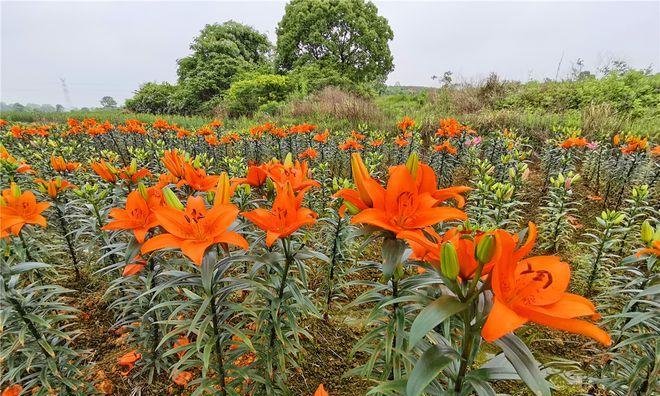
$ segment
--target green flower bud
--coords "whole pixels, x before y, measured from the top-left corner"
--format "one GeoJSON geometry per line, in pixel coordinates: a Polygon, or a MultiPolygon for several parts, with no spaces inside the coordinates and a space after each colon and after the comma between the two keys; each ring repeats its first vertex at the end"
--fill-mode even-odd
{"type": "Polygon", "coordinates": [[[477,245],[475,254],[476,258],[480,264],[485,264],[491,261],[495,253],[496,241],[494,235],[487,235],[482,238],[477,245]]]}
{"type": "Polygon", "coordinates": [[[359,213],[360,213],[360,209],[351,203],[347,201],[344,201],[344,204],[347,209],[351,215],[355,215],[359,213]]]}
{"type": "Polygon", "coordinates": [[[645,220],[642,225],[641,228],[641,237],[642,241],[646,244],[650,243],[653,239],[654,234],[654,230],[649,221],[645,220]]]}
{"type": "Polygon", "coordinates": [[[441,271],[443,275],[450,279],[456,279],[459,273],[459,264],[457,255],[456,250],[454,246],[451,242],[447,242],[442,245],[441,256],[441,271]]]}
{"type": "Polygon", "coordinates": [[[169,206],[175,209],[179,210],[183,210],[184,208],[183,204],[180,201],[176,195],[172,190],[167,187],[164,187],[162,191],[166,202],[169,206]]]}
{"type": "Polygon", "coordinates": [[[416,179],[419,168],[419,158],[418,153],[414,152],[412,153],[411,153],[406,163],[406,167],[414,179],[416,179]]]}
{"type": "Polygon", "coordinates": [[[145,200],[147,200],[148,196],[147,190],[145,186],[142,182],[139,182],[137,186],[137,188],[140,193],[145,200]]]}

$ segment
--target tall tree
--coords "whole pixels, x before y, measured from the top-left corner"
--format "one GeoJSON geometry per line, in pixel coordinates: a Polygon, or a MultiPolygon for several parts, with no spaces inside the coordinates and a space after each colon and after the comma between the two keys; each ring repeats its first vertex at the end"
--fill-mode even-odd
{"type": "Polygon", "coordinates": [[[117,103],[115,99],[110,96],[104,96],[100,101],[101,104],[103,108],[115,108],[117,105],[117,103]]]}
{"type": "Polygon", "coordinates": [[[325,68],[331,68],[338,71],[355,82],[383,82],[393,69],[393,60],[388,44],[393,38],[393,33],[386,19],[378,14],[377,8],[373,3],[362,0],[292,0],[286,7],[284,16],[280,22],[277,29],[276,66],[284,72],[308,64],[319,64],[325,68]]]}
{"type": "Polygon", "coordinates": [[[179,83],[186,86],[185,92],[194,96],[197,101],[204,102],[220,94],[230,86],[233,77],[240,72],[264,65],[267,61],[272,49],[272,45],[265,35],[248,26],[232,21],[221,24],[206,25],[192,43],[190,47],[193,52],[188,56],[178,60],[178,73],[179,83]]]}

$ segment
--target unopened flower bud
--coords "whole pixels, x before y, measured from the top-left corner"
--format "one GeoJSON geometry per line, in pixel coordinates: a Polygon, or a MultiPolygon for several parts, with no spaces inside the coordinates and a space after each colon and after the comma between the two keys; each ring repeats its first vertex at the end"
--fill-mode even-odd
{"type": "Polygon", "coordinates": [[[351,203],[347,201],[344,201],[344,205],[351,215],[355,215],[359,213],[360,213],[360,209],[351,203]]]}
{"type": "Polygon", "coordinates": [[[164,198],[167,204],[171,207],[178,210],[183,210],[184,208],[183,204],[180,201],[176,195],[172,190],[167,187],[162,188],[164,198]]]}
{"type": "Polygon", "coordinates": [[[418,173],[419,167],[419,157],[417,153],[413,151],[408,158],[406,163],[406,167],[413,178],[414,179],[416,179],[418,173]]]}
{"type": "Polygon", "coordinates": [[[13,182],[12,181],[10,188],[10,190],[14,198],[19,198],[21,194],[21,190],[17,183],[13,182]]]}
{"type": "Polygon", "coordinates": [[[447,242],[443,244],[441,252],[441,271],[443,275],[450,279],[456,279],[459,273],[459,266],[458,257],[454,246],[451,242],[447,242]]]}
{"type": "Polygon", "coordinates": [[[645,220],[642,225],[641,228],[641,237],[642,241],[646,244],[650,243],[653,239],[654,234],[654,230],[649,221],[645,220]]]}
{"type": "Polygon", "coordinates": [[[480,264],[485,264],[491,261],[495,252],[496,242],[495,237],[489,234],[482,237],[476,247],[475,255],[480,264]]]}
{"type": "Polygon", "coordinates": [[[145,186],[142,182],[139,182],[137,186],[137,189],[140,193],[143,198],[143,199],[147,200],[148,198],[148,194],[147,190],[145,186]]]}

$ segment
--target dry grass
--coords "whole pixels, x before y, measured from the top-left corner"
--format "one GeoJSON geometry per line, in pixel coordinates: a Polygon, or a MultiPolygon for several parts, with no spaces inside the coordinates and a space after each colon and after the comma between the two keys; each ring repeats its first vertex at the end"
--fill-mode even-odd
{"type": "Polygon", "coordinates": [[[385,117],[384,115],[372,100],[345,91],[335,87],[327,87],[303,99],[293,101],[289,106],[289,112],[292,117],[308,118],[331,117],[346,120],[353,122],[376,122],[383,121],[385,117]]]}

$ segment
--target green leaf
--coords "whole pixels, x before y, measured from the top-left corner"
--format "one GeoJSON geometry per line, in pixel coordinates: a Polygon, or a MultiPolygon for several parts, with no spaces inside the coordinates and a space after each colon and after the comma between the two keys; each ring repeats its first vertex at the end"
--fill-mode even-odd
{"type": "Polygon", "coordinates": [[[386,381],[373,388],[369,390],[366,395],[382,394],[386,394],[399,395],[404,393],[406,385],[406,379],[402,379],[400,380],[386,381]]]}
{"type": "Polygon", "coordinates": [[[434,301],[422,310],[415,319],[411,327],[409,342],[411,348],[415,346],[424,336],[436,326],[448,318],[462,311],[467,308],[467,304],[462,303],[455,296],[444,295],[434,301]]]}
{"type": "Polygon", "coordinates": [[[407,396],[419,396],[424,390],[448,364],[454,360],[459,358],[459,354],[453,349],[449,347],[436,345],[433,345],[425,351],[415,365],[413,370],[407,382],[406,391],[407,396]]]}
{"type": "Polygon", "coordinates": [[[511,333],[493,342],[502,349],[506,357],[511,363],[524,382],[536,395],[551,396],[551,391],[549,385],[541,371],[539,365],[526,345],[516,336],[511,333]]]}

